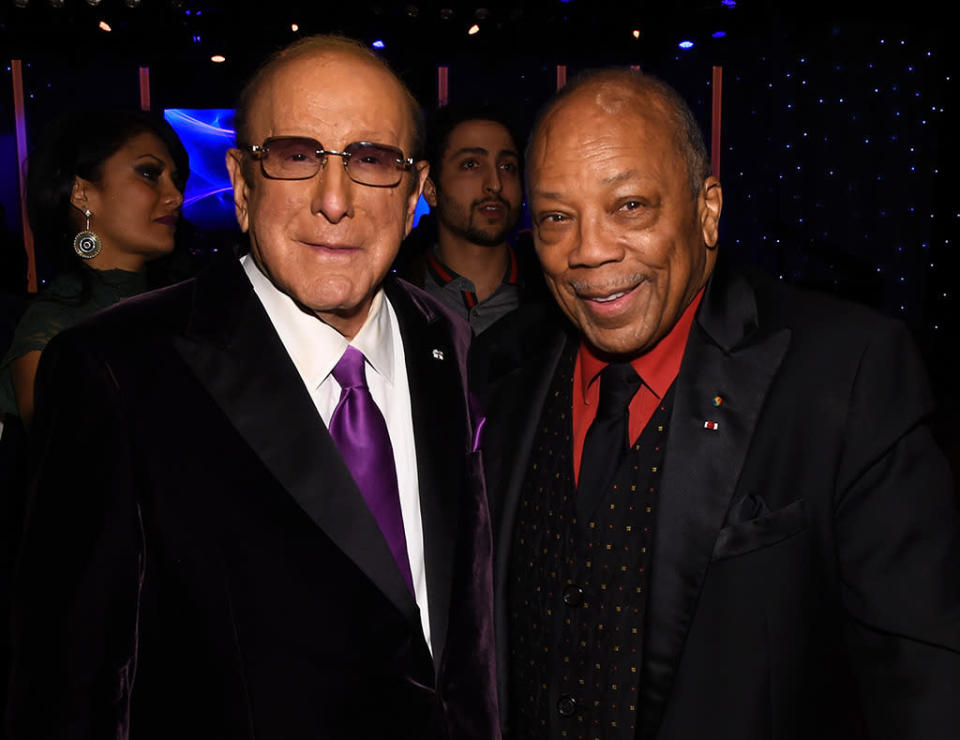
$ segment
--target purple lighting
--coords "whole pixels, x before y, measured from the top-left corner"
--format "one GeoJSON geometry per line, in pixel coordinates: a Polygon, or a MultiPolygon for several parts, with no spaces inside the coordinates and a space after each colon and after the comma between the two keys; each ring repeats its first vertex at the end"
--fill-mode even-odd
{"type": "Polygon", "coordinates": [[[381,49],[385,48],[385,43],[381,40],[376,40],[372,43],[372,47],[377,49],[381,49]]]}
{"type": "Polygon", "coordinates": [[[712,37],[715,38],[723,38],[727,35],[725,31],[719,30],[714,32],[713,31],[712,37]]]}
{"type": "Polygon", "coordinates": [[[681,49],[688,49],[693,48],[694,44],[693,42],[688,40],[680,41],[678,45],[681,49]]]}
{"type": "Polygon", "coordinates": [[[721,4],[725,6],[726,7],[731,8],[736,7],[737,3],[736,0],[721,0],[721,4]]]}

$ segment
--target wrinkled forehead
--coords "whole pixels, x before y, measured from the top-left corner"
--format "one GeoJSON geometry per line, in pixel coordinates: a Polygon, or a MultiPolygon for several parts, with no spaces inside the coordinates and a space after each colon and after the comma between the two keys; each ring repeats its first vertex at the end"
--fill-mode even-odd
{"type": "Polygon", "coordinates": [[[393,74],[375,61],[346,50],[315,52],[298,56],[281,62],[262,80],[254,94],[250,112],[251,128],[261,134],[279,126],[294,125],[317,116],[328,122],[346,126],[375,120],[385,129],[394,129],[404,146],[411,144],[415,127],[414,114],[408,93],[393,74]]]}
{"type": "Polygon", "coordinates": [[[535,177],[539,168],[556,160],[558,156],[571,157],[577,152],[600,146],[619,148],[649,146],[667,151],[675,151],[673,129],[665,106],[656,96],[636,91],[614,83],[603,82],[592,85],[588,85],[559,100],[542,118],[532,136],[528,152],[528,172],[530,177],[535,177]]]}

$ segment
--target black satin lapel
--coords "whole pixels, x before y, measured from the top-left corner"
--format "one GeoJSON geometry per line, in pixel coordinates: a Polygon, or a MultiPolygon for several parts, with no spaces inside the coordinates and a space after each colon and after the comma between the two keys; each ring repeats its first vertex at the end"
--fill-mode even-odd
{"type": "MultiPolygon", "coordinates": [[[[575,351],[578,340],[558,328],[541,335],[543,341],[529,357],[530,361],[520,365],[502,377],[497,386],[491,389],[490,406],[483,452],[494,532],[495,633],[497,637],[497,677],[499,687],[508,686],[508,676],[506,592],[513,529],[522,485],[529,461],[536,430],[551,382],[565,351],[575,351]]],[[[506,722],[507,703],[505,695],[501,700],[502,719],[506,722]]]]}
{"type": "Polygon", "coordinates": [[[417,462],[432,645],[435,666],[440,665],[447,634],[461,498],[466,479],[465,461],[470,445],[467,406],[461,374],[463,370],[448,334],[445,320],[439,316],[425,317],[402,290],[391,286],[388,293],[401,329],[410,394],[417,462]]]}
{"type": "Polygon", "coordinates": [[[192,333],[176,342],[178,351],[250,447],[299,505],[336,545],[351,559],[412,622],[419,623],[416,604],[405,584],[381,532],[341,458],[300,377],[243,273],[232,291],[198,289],[192,333]]]}
{"type": "MultiPolygon", "coordinates": [[[[789,344],[789,330],[783,330],[738,348],[727,351],[710,338],[700,324],[693,325],[676,390],[660,497],[647,617],[641,713],[641,738],[654,737],[673,683],[685,638],[695,610],[704,575],[742,467],[766,394],[789,344]],[[714,400],[718,395],[721,399],[719,407],[714,400]]],[[[746,320],[739,327],[752,326],[746,320]]]]}
{"type": "Polygon", "coordinates": [[[528,462],[536,428],[550,384],[565,349],[580,340],[560,327],[550,324],[544,327],[535,344],[525,347],[525,354],[517,358],[512,368],[501,375],[490,387],[486,401],[489,412],[484,433],[483,453],[495,535],[512,531],[513,515],[528,462]]]}

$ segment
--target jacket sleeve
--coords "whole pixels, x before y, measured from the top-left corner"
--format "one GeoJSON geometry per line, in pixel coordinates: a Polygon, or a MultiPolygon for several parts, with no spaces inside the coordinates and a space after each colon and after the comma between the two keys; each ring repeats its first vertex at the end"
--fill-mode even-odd
{"type": "Polygon", "coordinates": [[[144,573],[144,543],[140,510],[134,491],[131,457],[119,391],[108,364],[91,351],[82,334],[69,331],[56,337],[42,356],[37,385],[37,410],[33,435],[33,478],[16,578],[12,613],[13,659],[7,715],[9,737],[14,740],[25,738],[128,738],[130,694],[136,671],[138,614],[144,573]]]}
{"type": "Polygon", "coordinates": [[[925,372],[905,328],[886,324],[871,339],[863,353],[850,400],[835,509],[837,553],[844,605],[847,615],[846,640],[857,677],[869,738],[925,738],[932,740],[960,737],[960,517],[956,492],[948,466],[925,422],[931,406],[926,387],[925,372]]]}

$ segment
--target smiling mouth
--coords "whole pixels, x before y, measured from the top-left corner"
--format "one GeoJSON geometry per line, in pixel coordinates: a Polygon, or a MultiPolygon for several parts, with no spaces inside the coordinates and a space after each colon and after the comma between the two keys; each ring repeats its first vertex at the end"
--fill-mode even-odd
{"type": "Polygon", "coordinates": [[[602,297],[586,298],[589,300],[600,303],[605,303],[613,301],[627,294],[630,291],[621,291],[606,297],[602,297]]]}
{"type": "Polygon", "coordinates": [[[597,303],[611,303],[631,293],[647,280],[642,274],[635,274],[625,284],[621,279],[615,287],[592,285],[574,282],[571,285],[577,297],[582,300],[597,303]]]}
{"type": "Polygon", "coordinates": [[[313,249],[328,252],[333,252],[337,253],[354,251],[359,248],[350,244],[334,244],[322,242],[315,242],[307,240],[299,240],[302,244],[313,249]]]}

